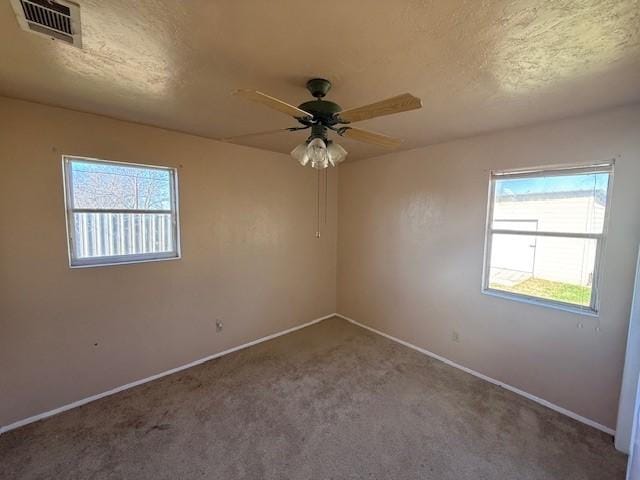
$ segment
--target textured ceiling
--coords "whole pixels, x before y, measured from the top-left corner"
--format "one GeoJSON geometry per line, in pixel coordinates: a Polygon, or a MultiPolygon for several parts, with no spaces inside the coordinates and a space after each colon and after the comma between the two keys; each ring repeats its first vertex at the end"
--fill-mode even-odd
{"type": "MultiPolygon", "coordinates": [[[[335,84],[327,98],[349,108],[408,91],[422,98],[424,109],[363,122],[357,126],[404,138],[403,150],[494,130],[578,114],[640,100],[640,0],[431,0],[327,0],[323,2],[210,0],[80,0],[84,46],[82,50],[20,30],[8,0],[0,0],[0,94],[41,102],[216,138],[296,125],[285,116],[229,95],[235,88],[255,88],[297,105],[310,98],[303,85],[309,77],[324,76],[335,84]]],[[[302,133],[282,133],[243,140],[239,143],[287,153],[306,136],[302,133]]],[[[353,160],[386,153],[384,149],[342,139],[353,160]]]]}

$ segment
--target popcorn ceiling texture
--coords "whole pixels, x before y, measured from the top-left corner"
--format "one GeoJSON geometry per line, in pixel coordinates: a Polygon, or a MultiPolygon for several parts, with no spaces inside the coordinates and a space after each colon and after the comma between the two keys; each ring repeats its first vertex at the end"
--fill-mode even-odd
{"type": "MultiPolygon", "coordinates": [[[[81,2],[84,46],[82,50],[20,31],[8,1],[0,4],[0,94],[96,113],[215,138],[291,126],[295,124],[285,116],[230,96],[235,88],[256,88],[295,104],[309,99],[303,83],[311,76],[324,76],[335,82],[330,97],[347,109],[407,91],[423,98],[423,110],[367,121],[359,125],[406,139],[403,150],[490,131],[589,112],[640,100],[640,0],[509,0],[393,1],[327,0],[317,13],[298,0],[271,2],[141,0],[137,2],[87,0],[81,2]]],[[[246,145],[287,153],[306,136],[299,131],[241,140],[246,145]]],[[[385,154],[384,149],[342,138],[352,160],[385,154]]]]}

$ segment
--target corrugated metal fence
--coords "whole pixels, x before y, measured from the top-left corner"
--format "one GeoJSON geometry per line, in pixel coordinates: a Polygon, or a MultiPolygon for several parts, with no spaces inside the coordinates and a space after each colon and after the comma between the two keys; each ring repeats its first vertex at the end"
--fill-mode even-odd
{"type": "Polygon", "coordinates": [[[74,242],[76,257],[81,258],[141,254],[149,253],[170,252],[175,249],[171,213],[146,213],[142,214],[130,213],[83,213],[74,212],[74,242]]]}

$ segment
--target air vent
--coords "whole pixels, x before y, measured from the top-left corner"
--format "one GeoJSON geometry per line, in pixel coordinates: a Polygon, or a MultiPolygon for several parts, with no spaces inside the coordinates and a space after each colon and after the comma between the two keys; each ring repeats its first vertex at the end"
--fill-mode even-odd
{"type": "Polygon", "coordinates": [[[20,25],[24,30],[43,35],[56,40],[60,40],[81,48],[80,10],[78,5],[64,0],[10,0],[20,25]]]}

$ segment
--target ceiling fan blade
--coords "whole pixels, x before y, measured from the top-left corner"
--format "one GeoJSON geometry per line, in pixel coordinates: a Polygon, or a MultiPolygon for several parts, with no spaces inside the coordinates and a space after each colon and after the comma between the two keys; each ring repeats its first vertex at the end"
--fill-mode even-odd
{"type": "Polygon", "coordinates": [[[233,94],[242,98],[262,104],[272,109],[291,116],[295,118],[306,117],[312,117],[312,115],[307,112],[276,98],[255,90],[244,89],[240,89],[233,92],[233,94]]]}
{"type": "Polygon", "coordinates": [[[422,107],[422,103],[420,99],[408,93],[406,93],[388,99],[360,107],[344,110],[338,114],[339,118],[344,122],[350,123],[387,115],[418,109],[422,107]]]}
{"type": "Polygon", "coordinates": [[[343,127],[337,131],[341,136],[387,148],[397,148],[402,142],[402,140],[377,133],[361,129],[350,127],[343,127]]]}
{"type": "Polygon", "coordinates": [[[290,131],[290,128],[280,128],[280,129],[244,134],[235,136],[219,138],[219,141],[227,142],[231,142],[240,139],[271,134],[290,131]]]}

